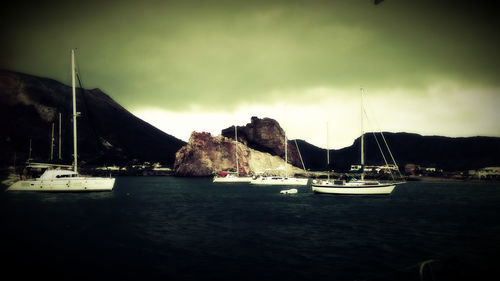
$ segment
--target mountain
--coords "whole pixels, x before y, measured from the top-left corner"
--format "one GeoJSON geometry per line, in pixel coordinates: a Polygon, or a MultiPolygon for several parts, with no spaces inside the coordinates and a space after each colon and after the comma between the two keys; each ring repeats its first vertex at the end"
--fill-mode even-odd
{"type": "MultiPolygon", "coordinates": [[[[383,132],[384,137],[399,167],[403,168],[407,164],[413,164],[441,169],[448,171],[460,171],[500,165],[500,137],[465,137],[457,138],[438,136],[425,136],[409,133],[397,133],[383,132]]],[[[284,158],[284,132],[277,121],[267,118],[252,117],[251,122],[243,126],[237,126],[238,136],[239,141],[251,148],[284,158]]],[[[302,167],[300,155],[307,170],[327,170],[326,149],[315,146],[303,140],[288,140],[288,161],[296,167],[302,167]]],[[[330,150],[330,167],[337,171],[349,171],[351,164],[360,164],[360,138],[358,137],[351,146],[335,150],[330,150]]],[[[370,165],[384,165],[384,160],[380,152],[378,142],[382,148],[388,162],[392,164],[391,157],[387,150],[383,139],[380,133],[367,132],[364,137],[365,143],[365,164],[370,165]]],[[[228,138],[234,139],[234,126],[222,130],[222,135],[228,138]]]]}
{"type": "MultiPolygon", "coordinates": [[[[40,160],[48,160],[50,156],[50,147],[53,122],[55,139],[54,158],[58,157],[59,112],[62,114],[62,158],[71,164],[73,149],[72,101],[72,88],[57,81],[15,72],[0,70],[0,127],[2,131],[0,141],[0,166],[12,165],[16,160],[18,164],[28,159],[30,139],[32,144],[32,158],[40,160]]],[[[166,165],[173,166],[176,151],[185,144],[185,142],[165,133],[135,116],[121,106],[99,89],[90,90],[77,88],[77,111],[82,113],[78,120],[78,145],[79,163],[91,165],[113,164],[120,165],[125,165],[135,162],[159,162],[166,165]]]]}
{"type": "MultiPolygon", "coordinates": [[[[52,124],[55,124],[55,137],[54,158],[58,157],[58,115],[62,113],[62,157],[71,164],[73,147],[72,124],[72,92],[70,87],[54,80],[4,70],[0,70],[0,167],[24,162],[28,158],[30,139],[32,144],[32,159],[47,160],[50,155],[50,143],[52,124]]],[[[77,92],[77,111],[81,112],[78,122],[79,163],[91,165],[114,164],[122,166],[137,162],[159,162],[166,165],[174,165],[176,152],[183,147],[186,143],[158,129],[134,116],[99,89],[85,90],[79,88],[77,92]]],[[[406,133],[383,133],[399,166],[403,167],[409,163],[451,171],[474,169],[490,166],[500,166],[500,137],[482,137],[454,138],[438,136],[424,136],[406,133]]],[[[284,131],[274,119],[252,117],[251,122],[243,126],[237,126],[239,142],[253,150],[284,158],[284,131]]],[[[298,151],[295,145],[296,141],[306,168],[312,170],[326,170],[326,150],[310,144],[302,140],[289,140],[287,145],[289,162],[298,168],[302,167],[298,151]]],[[[330,151],[331,166],[337,171],[349,170],[351,164],[360,164],[360,138],[357,138],[350,147],[330,151]]],[[[371,165],[384,164],[372,133],[366,133],[365,138],[366,164],[371,165]]],[[[229,139],[234,139],[234,126],[223,130],[221,135],[229,139]]],[[[227,160],[220,168],[228,168],[235,164],[227,160]]],[[[259,167],[267,160],[261,163],[253,162],[252,166],[259,167]]],[[[189,148],[190,153],[195,153],[194,148],[189,148]]],[[[379,143],[383,146],[383,140],[379,137],[379,143]]],[[[182,175],[189,175],[188,171],[182,175]]]]}
{"type": "MultiPolygon", "coordinates": [[[[385,139],[399,167],[403,167],[407,164],[416,164],[425,167],[433,167],[447,171],[460,171],[500,165],[500,137],[463,137],[455,138],[439,136],[423,136],[418,134],[404,133],[395,133],[383,132],[385,139]]],[[[351,146],[337,150],[330,151],[330,162],[334,170],[343,171],[349,170],[351,164],[360,164],[360,138],[357,138],[351,146]]],[[[302,140],[298,140],[300,150],[307,169],[317,170],[326,168],[326,150],[312,145],[302,140]]],[[[393,163],[385,147],[384,141],[378,132],[376,141],[373,133],[365,133],[365,164],[370,165],[383,165],[384,161],[377,144],[377,140],[380,144],[389,163],[393,163]]]]}
{"type": "MultiPolygon", "coordinates": [[[[407,164],[414,164],[426,167],[432,167],[446,171],[462,171],[500,165],[500,138],[492,137],[478,137],[456,138],[437,136],[424,136],[408,133],[393,133],[385,132],[383,139],[380,133],[366,133],[364,138],[365,142],[365,165],[385,165],[379,149],[379,144],[382,149],[388,163],[392,164],[391,157],[386,148],[385,142],[387,142],[394,158],[401,169],[407,164]]],[[[238,134],[240,162],[240,173],[244,174],[282,166],[284,162],[284,132],[277,121],[267,118],[252,117],[251,122],[245,125],[236,127],[238,134]]],[[[175,173],[184,176],[194,175],[198,176],[207,175],[226,170],[233,170],[235,166],[234,143],[234,126],[222,130],[221,136],[213,137],[207,133],[193,133],[188,144],[178,152],[175,164],[175,173]]],[[[326,149],[320,148],[301,140],[290,140],[287,146],[289,163],[296,167],[303,167],[300,161],[299,150],[306,169],[313,171],[325,171],[329,169],[327,164],[326,149]]],[[[360,138],[357,138],[351,146],[336,150],[330,150],[330,169],[339,172],[349,171],[352,164],[360,164],[360,138]]],[[[300,169],[296,169],[293,173],[303,173],[300,169]]]]}

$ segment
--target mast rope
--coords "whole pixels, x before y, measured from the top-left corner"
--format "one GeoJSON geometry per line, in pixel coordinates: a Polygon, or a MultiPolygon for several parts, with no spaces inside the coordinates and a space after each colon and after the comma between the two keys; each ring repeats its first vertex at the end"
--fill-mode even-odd
{"type": "Polygon", "coordinates": [[[383,139],[388,151],[395,166],[396,167],[399,174],[402,180],[403,178],[403,177],[399,168],[399,167],[396,162],[386,140],[382,131],[379,133],[381,133],[382,139],[383,139]]]}
{"type": "MultiPolygon", "coordinates": [[[[97,131],[95,127],[95,123],[91,113],[90,112],[85,92],[87,92],[83,86],[78,64],[75,60],[75,67],[76,75],[80,88],[81,93],[80,96],[82,96],[84,102],[85,110],[87,114],[91,129],[94,135],[97,145],[101,147],[105,152],[105,148],[103,144],[100,140],[97,131]]],[[[109,165],[105,165],[107,170],[109,171],[108,166],[109,165]]]]}
{"type": "MultiPolygon", "coordinates": [[[[401,179],[404,179],[393,155],[391,151],[383,133],[381,129],[380,130],[380,125],[374,114],[370,115],[373,116],[374,122],[375,122],[383,140],[387,150],[388,151],[392,161],[396,168],[398,172],[401,179]]],[[[379,148],[384,159],[386,166],[388,166],[388,164],[385,158],[385,156],[382,150],[374,133],[373,133],[377,142],[377,145],[379,145],[379,148]]],[[[369,111],[373,113],[373,111],[370,104],[368,102],[369,111]]],[[[368,122],[370,122],[370,119],[368,119],[368,115],[365,110],[364,114],[367,118],[368,122]]],[[[389,167],[389,170],[394,181],[394,176],[392,175],[392,171],[389,167]]]]}
{"type": "Polygon", "coordinates": [[[395,180],[394,177],[393,173],[392,175],[392,170],[390,169],[384,153],[383,152],[383,151],[376,135],[375,132],[372,132],[372,133],[374,137],[378,147],[380,151],[386,166],[387,167],[389,168],[389,172],[393,181],[395,180]]]}
{"type": "Polygon", "coordinates": [[[297,149],[297,150],[299,154],[300,159],[303,167],[304,172],[306,171],[305,167],[301,154],[300,150],[297,143],[296,139],[294,139],[297,149]]]}
{"type": "MultiPolygon", "coordinates": [[[[395,180],[391,170],[389,167],[388,163],[382,148],[375,133],[376,132],[372,132],[373,135],[378,147],[384,161],[385,165],[385,166],[389,168],[389,172],[393,181],[395,180]]],[[[371,125],[370,120],[368,117],[367,113],[364,109],[364,113],[366,117],[366,118],[370,125],[371,125]]]]}

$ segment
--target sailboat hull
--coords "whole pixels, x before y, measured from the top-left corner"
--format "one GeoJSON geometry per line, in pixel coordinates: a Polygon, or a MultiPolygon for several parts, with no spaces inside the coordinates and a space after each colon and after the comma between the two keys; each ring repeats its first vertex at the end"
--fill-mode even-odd
{"type": "Polygon", "coordinates": [[[381,195],[393,193],[392,192],[395,187],[395,184],[387,184],[371,185],[373,186],[368,185],[362,186],[337,185],[331,184],[318,185],[312,184],[312,190],[317,193],[338,194],[354,195],[358,194],[363,195],[381,195]]]}
{"type": "Polygon", "coordinates": [[[231,177],[227,176],[225,177],[214,177],[213,182],[216,183],[247,183],[251,182],[252,178],[253,177],[231,177]]]}
{"type": "Polygon", "coordinates": [[[309,179],[307,178],[295,178],[273,177],[260,177],[255,179],[250,182],[251,184],[264,185],[289,185],[306,186],[308,183],[309,179]]]}
{"type": "Polygon", "coordinates": [[[68,179],[44,180],[21,180],[11,185],[6,191],[26,191],[59,192],[82,192],[105,191],[110,191],[114,188],[115,178],[104,178],[94,177],[90,178],[80,177],[68,179]]]}

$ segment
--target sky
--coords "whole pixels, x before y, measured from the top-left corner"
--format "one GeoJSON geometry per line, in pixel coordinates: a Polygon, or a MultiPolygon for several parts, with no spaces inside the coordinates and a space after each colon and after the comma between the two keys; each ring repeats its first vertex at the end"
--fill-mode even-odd
{"type": "Polygon", "coordinates": [[[203,131],[218,135],[222,129],[235,125],[245,126],[252,116],[273,118],[279,122],[290,139],[303,139],[319,147],[340,148],[348,146],[361,134],[360,122],[361,88],[364,89],[365,131],[386,131],[462,137],[482,135],[500,137],[500,99],[498,18],[494,1],[386,0],[377,5],[371,0],[327,1],[310,0],[252,1],[226,0],[142,1],[68,1],[5,3],[0,12],[0,68],[51,78],[71,85],[70,48],[77,48],[77,62],[84,87],[101,89],[133,114],[171,135],[187,141],[192,131],[203,131]]]}

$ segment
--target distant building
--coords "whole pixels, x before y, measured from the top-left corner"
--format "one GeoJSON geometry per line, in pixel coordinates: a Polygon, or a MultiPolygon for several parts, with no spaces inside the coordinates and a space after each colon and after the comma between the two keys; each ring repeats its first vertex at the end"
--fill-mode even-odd
{"type": "Polygon", "coordinates": [[[424,167],[416,164],[412,164],[410,163],[405,165],[405,174],[410,175],[418,175],[433,176],[437,176],[442,175],[443,171],[442,169],[438,169],[435,167],[424,167]]]}
{"type": "MultiPolygon", "coordinates": [[[[380,166],[376,165],[365,165],[364,170],[365,172],[382,173],[386,173],[388,174],[395,171],[399,171],[397,166],[392,164],[387,164],[389,165],[384,165],[380,166]]],[[[351,165],[350,171],[351,173],[360,172],[362,168],[362,165],[357,164],[355,165],[351,165]]]]}
{"type": "Polygon", "coordinates": [[[126,168],[122,168],[115,166],[104,166],[102,167],[97,167],[96,170],[105,171],[116,171],[123,170],[126,168]]]}
{"type": "Polygon", "coordinates": [[[481,169],[475,170],[469,170],[469,176],[473,178],[482,179],[500,179],[500,167],[486,167],[481,169]]]}
{"type": "Polygon", "coordinates": [[[415,164],[410,164],[410,163],[405,165],[405,174],[410,175],[416,175],[416,173],[419,169],[420,171],[420,166],[419,166],[415,164]]]}

